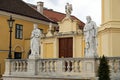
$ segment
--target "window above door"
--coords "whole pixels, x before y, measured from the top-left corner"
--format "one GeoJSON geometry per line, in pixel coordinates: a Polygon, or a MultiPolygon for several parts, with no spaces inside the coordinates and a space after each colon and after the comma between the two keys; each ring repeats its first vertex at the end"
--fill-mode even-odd
{"type": "Polygon", "coordinates": [[[18,39],[22,39],[23,37],[23,25],[19,24],[16,24],[15,31],[15,38],[18,39]]]}

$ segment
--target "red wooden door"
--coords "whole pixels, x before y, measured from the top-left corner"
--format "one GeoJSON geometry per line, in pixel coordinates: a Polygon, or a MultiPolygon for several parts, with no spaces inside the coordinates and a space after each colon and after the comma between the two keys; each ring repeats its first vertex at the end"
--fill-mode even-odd
{"type": "Polygon", "coordinates": [[[73,38],[71,37],[67,38],[60,38],[59,41],[59,58],[65,57],[63,58],[70,58],[68,57],[72,58],[73,56],[73,38]]]}

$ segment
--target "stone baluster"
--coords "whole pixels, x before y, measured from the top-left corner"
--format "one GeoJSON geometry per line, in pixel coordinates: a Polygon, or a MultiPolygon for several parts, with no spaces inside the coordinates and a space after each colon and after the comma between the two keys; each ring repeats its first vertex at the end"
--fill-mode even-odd
{"type": "Polygon", "coordinates": [[[22,61],[22,72],[25,72],[25,61],[22,61]]]}
{"type": "Polygon", "coordinates": [[[28,62],[25,62],[25,71],[28,71],[27,65],[28,67],[28,62]]]}
{"type": "Polygon", "coordinates": [[[51,66],[50,64],[51,68],[50,71],[53,72],[55,72],[55,61],[51,61],[51,66]]]}
{"type": "Polygon", "coordinates": [[[46,61],[43,61],[43,72],[46,72],[46,61]]]}
{"type": "Polygon", "coordinates": [[[47,61],[47,72],[50,72],[50,62],[52,61],[47,61]]]}
{"type": "Polygon", "coordinates": [[[67,72],[70,72],[70,61],[69,60],[65,61],[67,62],[67,72]]]}
{"type": "Polygon", "coordinates": [[[115,70],[115,60],[112,60],[112,71],[114,74],[115,70]]]}
{"type": "Polygon", "coordinates": [[[26,60],[25,62],[25,68],[24,66],[25,70],[25,71],[29,70],[27,68],[28,64],[26,60]]]}
{"type": "Polygon", "coordinates": [[[66,70],[65,71],[66,67],[65,69],[66,65],[65,67],[66,64],[64,60],[62,60],[62,71],[65,72],[66,70]]]}
{"type": "Polygon", "coordinates": [[[20,62],[16,61],[16,72],[20,71],[19,70],[19,63],[20,62]]]}
{"type": "Polygon", "coordinates": [[[41,71],[45,72],[44,65],[45,67],[45,63],[46,62],[42,61],[42,68],[43,70],[41,71]]]}
{"type": "Polygon", "coordinates": [[[118,60],[118,72],[120,72],[120,60],[118,60]]]}
{"type": "Polygon", "coordinates": [[[70,61],[72,62],[72,72],[75,72],[75,61],[74,60],[70,61]]]}
{"type": "Polygon", "coordinates": [[[15,62],[13,60],[11,63],[11,70],[13,73],[16,69],[15,62]]]}
{"type": "Polygon", "coordinates": [[[47,61],[45,61],[45,72],[49,71],[48,70],[47,66],[48,67],[47,65],[47,61]]]}
{"type": "Polygon", "coordinates": [[[18,62],[18,73],[20,70],[20,61],[16,61],[18,62]]]}
{"type": "Polygon", "coordinates": [[[80,60],[78,60],[76,61],[77,65],[76,64],[77,68],[76,66],[77,70],[76,72],[80,72],[80,60]]]}
{"type": "Polygon", "coordinates": [[[14,61],[14,66],[16,72],[17,70],[17,65],[16,61],[14,61]]]}
{"type": "Polygon", "coordinates": [[[55,61],[53,61],[52,64],[52,71],[55,72],[55,61]]]}
{"type": "Polygon", "coordinates": [[[116,73],[119,72],[119,60],[116,60],[115,67],[115,71],[116,73]]]}
{"type": "Polygon", "coordinates": [[[39,61],[39,72],[42,72],[43,70],[43,66],[41,61],[39,61]]]}
{"type": "Polygon", "coordinates": [[[115,72],[114,71],[114,60],[109,60],[110,70],[111,73],[115,72]]]}
{"type": "Polygon", "coordinates": [[[23,72],[27,71],[26,70],[26,64],[24,60],[23,62],[23,72]]]}
{"type": "Polygon", "coordinates": [[[50,72],[53,72],[53,69],[54,65],[52,60],[50,63],[50,72]]]}
{"type": "Polygon", "coordinates": [[[23,70],[23,62],[21,61],[19,61],[19,65],[21,66],[19,66],[21,73],[23,70]]]}
{"type": "Polygon", "coordinates": [[[117,73],[119,68],[119,61],[116,59],[114,63],[115,64],[114,67],[114,72],[117,73]]]}
{"type": "Polygon", "coordinates": [[[61,60],[57,60],[56,63],[56,72],[58,73],[62,73],[63,71],[63,62],[65,61],[61,60]]]}

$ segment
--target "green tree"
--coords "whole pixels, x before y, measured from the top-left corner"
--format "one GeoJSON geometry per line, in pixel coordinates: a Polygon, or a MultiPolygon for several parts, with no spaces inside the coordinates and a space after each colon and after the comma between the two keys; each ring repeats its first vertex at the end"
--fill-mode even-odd
{"type": "Polygon", "coordinates": [[[100,62],[98,70],[98,75],[99,79],[97,80],[110,80],[110,72],[108,62],[105,56],[103,55],[101,59],[100,57],[100,62]]]}

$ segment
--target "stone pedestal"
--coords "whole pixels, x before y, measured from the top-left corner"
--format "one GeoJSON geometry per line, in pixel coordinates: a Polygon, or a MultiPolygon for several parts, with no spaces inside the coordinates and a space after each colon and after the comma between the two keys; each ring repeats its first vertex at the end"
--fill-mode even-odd
{"type": "Polygon", "coordinates": [[[87,76],[87,77],[96,78],[96,76],[97,64],[95,63],[97,63],[95,59],[93,58],[91,59],[87,58],[85,58],[90,60],[84,60],[83,63],[83,67],[82,65],[83,69],[83,74],[87,76]]]}
{"type": "Polygon", "coordinates": [[[5,71],[4,75],[10,75],[11,73],[11,62],[10,64],[11,60],[9,59],[5,59],[5,71]]]}
{"type": "Polygon", "coordinates": [[[28,73],[31,75],[36,75],[37,73],[37,64],[36,59],[28,59],[28,67],[27,65],[28,69],[28,73]]]}
{"type": "Polygon", "coordinates": [[[29,57],[29,59],[40,59],[40,57],[41,56],[37,55],[30,54],[29,57]]]}

